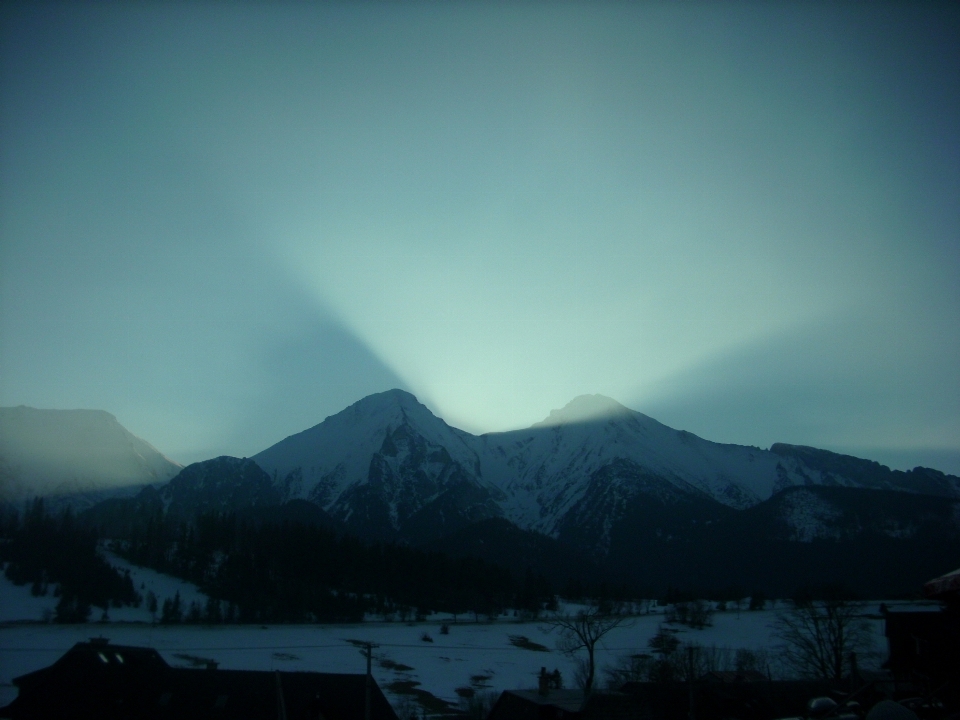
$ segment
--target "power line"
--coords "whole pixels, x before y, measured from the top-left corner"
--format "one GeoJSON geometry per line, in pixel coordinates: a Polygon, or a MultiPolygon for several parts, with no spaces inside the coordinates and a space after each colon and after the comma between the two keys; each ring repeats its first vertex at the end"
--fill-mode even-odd
{"type": "MultiPolygon", "coordinates": [[[[153,647],[161,652],[188,651],[235,651],[313,649],[332,649],[337,648],[344,649],[350,647],[352,643],[348,645],[339,644],[266,646],[262,645],[252,646],[197,646],[153,647]]],[[[382,643],[371,643],[373,647],[417,649],[431,651],[470,651],[474,650],[493,651],[509,650],[511,646],[443,646],[435,645],[431,647],[424,644],[382,643]]],[[[0,647],[0,652],[62,652],[65,648],[61,647],[49,648],[0,647]]],[[[603,647],[608,651],[620,651],[637,650],[638,646],[628,646],[624,647],[603,647]]],[[[368,643],[364,642],[354,646],[362,650],[368,643]]],[[[542,652],[553,653],[552,649],[531,652],[542,652]]]]}

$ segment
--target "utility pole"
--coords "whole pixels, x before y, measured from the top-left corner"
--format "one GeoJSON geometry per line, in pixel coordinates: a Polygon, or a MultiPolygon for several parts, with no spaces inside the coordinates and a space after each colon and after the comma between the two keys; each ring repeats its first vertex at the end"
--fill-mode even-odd
{"type": "Polygon", "coordinates": [[[365,701],[364,716],[364,720],[371,720],[371,698],[372,676],[372,649],[379,646],[379,644],[367,642],[363,643],[364,653],[366,657],[365,701]]]}
{"type": "Polygon", "coordinates": [[[275,670],[275,675],[277,690],[277,696],[278,706],[277,710],[278,720],[287,720],[284,695],[282,687],[281,679],[279,670],[275,670]]]}
{"type": "Polygon", "coordinates": [[[689,720],[695,720],[694,693],[694,648],[691,644],[687,646],[688,656],[688,690],[689,694],[688,699],[689,720]]]}

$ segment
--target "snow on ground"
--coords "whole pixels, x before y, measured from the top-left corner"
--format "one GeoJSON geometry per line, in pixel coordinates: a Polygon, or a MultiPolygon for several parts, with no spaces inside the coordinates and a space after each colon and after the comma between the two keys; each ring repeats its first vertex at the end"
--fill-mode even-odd
{"type": "MultiPolygon", "coordinates": [[[[560,670],[567,686],[574,686],[575,660],[556,651],[557,636],[542,620],[521,622],[507,613],[493,622],[471,622],[463,616],[454,624],[447,615],[435,615],[421,623],[376,622],[348,625],[215,625],[157,625],[144,602],[140,608],[110,608],[108,622],[93,622],[82,625],[58,625],[40,622],[45,610],[51,613],[57,602],[53,596],[33,597],[28,586],[17,587],[0,573],[0,706],[7,704],[17,695],[11,679],[52,664],[75,643],[102,635],[115,644],[155,647],[172,666],[203,665],[206,659],[215,660],[225,669],[337,672],[365,672],[365,659],[356,642],[375,642],[374,677],[393,703],[401,703],[401,697],[389,689],[395,681],[412,681],[437,697],[456,704],[458,688],[495,691],[535,687],[540,667],[560,670]],[[511,642],[511,636],[529,639],[526,649],[511,642]],[[449,634],[440,634],[441,623],[449,624],[449,634]],[[533,644],[543,645],[545,650],[528,649],[533,644]]],[[[758,650],[776,645],[771,625],[786,603],[778,602],[773,610],[715,612],[711,626],[700,630],[674,625],[679,640],[707,646],[758,650]]],[[[644,603],[640,606],[652,612],[633,617],[604,638],[597,648],[598,683],[603,684],[602,670],[623,656],[648,650],[648,642],[664,621],[663,608],[644,603]]],[[[196,586],[173,577],[133,565],[105,551],[107,559],[121,570],[129,568],[135,588],[145,597],[151,591],[157,596],[159,605],[179,591],[184,606],[207,599],[196,586]]],[[[876,649],[885,653],[882,622],[874,621],[876,649]]],[[[920,609],[908,603],[887,602],[891,609],[920,609]]],[[[583,606],[563,604],[560,611],[573,614],[583,606]]],[[[867,610],[876,611],[880,602],[870,602],[867,610]]],[[[90,619],[97,620],[100,613],[96,608],[90,619]]]]}
{"type": "MultiPolygon", "coordinates": [[[[388,688],[397,680],[412,680],[437,697],[456,703],[458,686],[494,690],[536,687],[536,676],[541,666],[562,671],[567,686],[573,686],[574,661],[555,650],[556,634],[546,632],[542,622],[499,621],[492,623],[463,622],[451,625],[447,636],[440,633],[439,623],[367,623],[350,625],[268,626],[165,626],[143,623],[92,623],[85,625],[25,624],[0,626],[0,705],[16,697],[12,678],[51,664],[75,643],[100,635],[110,638],[111,643],[155,647],[171,665],[183,666],[201,665],[205,659],[216,660],[224,669],[284,670],[364,673],[365,661],[356,641],[376,643],[374,677],[393,703],[401,699],[388,688]],[[523,636],[548,648],[544,652],[513,646],[509,636],[523,636]],[[428,632],[432,642],[421,639],[428,632]]],[[[760,649],[774,644],[770,627],[777,611],[717,613],[712,626],[699,631],[678,627],[678,638],[708,646],[760,649]]],[[[661,615],[644,615],[612,631],[598,647],[597,667],[601,669],[621,656],[647,650],[647,641],[656,633],[663,619],[661,615]]],[[[881,646],[882,629],[877,621],[878,650],[881,646]]]]}
{"type": "Polygon", "coordinates": [[[23,620],[40,621],[47,615],[51,618],[58,599],[53,597],[52,592],[46,596],[37,597],[32,595],[30,585],[17,586],[8,579],[5,574],[0,573],[0,623],[4,623],[23,620]]]}
{"type": "MultiPolygon", "coordinates": [[[[144,598],[139,608],[126,606],[121,608],[109,608],[109,616],[111,620],[125,622],[150,622],[154,619],[148,608],[147,601],[148,593],[153,592],[157,599],[158,608],[157,617],[159,617],[164,600],[169,599],[173,600],[177,592],[180,594],[182,609],[186,612],[192,602],[197,602],[202,609],[207,599],[195,584],[153,570],[135,565],[107,550],[101,549],[103,556],[115,567],[121,571],[129,570],[135,590],[144,598]]],[[[95,608],[91,620],[98,619],[95,608]]]]}
{"type": "MultiPolygon", "coordinates": [[[[146,600],[149,591],[157,597],[158,607],[157,617],[165,599],[174,599],[176,592],[180,593],[182,606],[185,612],[195,600],[202,608],[207,598],[194,584],[149,569],[136,566],[106,550],[100,550],[105,558],[115,567],[122,571],[129,570],[135,589],[144,599],[139,608],[130,606],[108,609],[108,620],[126,622],[150,622],[154,619],[148,608],[146,600]]],[[[4,574],[0,573],[0,623],[23,621],[39,621],[52,616],[58,600],[54,595],[54,585],[49,586],[47,595],[36,597],[31,595],[31,585],[15,586],[4,574]]],[[[102,610],[94,607],[90,616],[91,621],[100,621],[102,610]]]]}

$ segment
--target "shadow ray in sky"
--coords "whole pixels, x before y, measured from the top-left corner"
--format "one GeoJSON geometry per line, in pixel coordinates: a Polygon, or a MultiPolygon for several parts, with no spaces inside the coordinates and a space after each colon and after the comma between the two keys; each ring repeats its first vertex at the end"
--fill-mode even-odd
{"type": "Polygon", "coordinates": [[[230,444],[246,448],[250,455],[261,451],[290,435],[308,429],[366,396],[394,388],[409,390],[409,386],[360,339],[344,325],[335,320],[324,318],[304,325],[295,332],[266,343],[256,369],[257,386],[230,431],[230,444]]]}
{"type": "Polygon", "coordinates": [[[909,469],[918,464],[960,475],[960,428],[955,427],[955,403],[960,401],[960,378],[952,360],[956,356],[952,338],[916,328],[892,328],[889,323],[852,319],[817,322],[770,336],[703,363],[651,388],[646,400],[630,404],[673,428],[685,429],[712,441],[769,447],[774,442],[810,445],[880,461],[897,469],[909,469]]]}

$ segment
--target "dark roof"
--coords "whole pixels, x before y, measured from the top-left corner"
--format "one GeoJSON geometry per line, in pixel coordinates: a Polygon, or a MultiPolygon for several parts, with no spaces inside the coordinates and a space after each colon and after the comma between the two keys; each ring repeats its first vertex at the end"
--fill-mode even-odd
{"type": "Polygon", "coordinates": [[[536,690],[510,690],[502,692],[486,720],[557,720],[578,718],[586,696],[581,690],[569,689],[551,689],[545,695],[536,690]]]}
{"type": "Polygon", "coordinates": [[[510,692],[527,701],[535,704],[553,706],[571,712],[578,712],[584,704],[585,696],[582,690],[576,689],[549,689],[546,694],[542,694],[537,690],[511,690],[510,692]]]}
{"type": "MultiPolygon", "coordinates": [[[[20,692],[16,700],[0,711],[0,716],[14,718],[72,718],[93,716],[103,718],[181,719],[228,717],[238,720],[260,718],[276,720],[281,701],[288,719],[323,718],[327,720],[360,719],[364,717],[366,676],[362,674],[346,674],[171,668],[154,649],[91,643],[77,644],[50,667],[13,679],[20,692]]],[[[375,681],[371,678],[371,720],[398,720],[396,715],[375,681]]]]}
{"type": "Polygon", "coordinates": [[[955,598],[960,596],[960,568],[944,575],[929,581],[923,585],[923,589],[926,596],[932,598],[946,598],[951,597],[955,598]]]}

